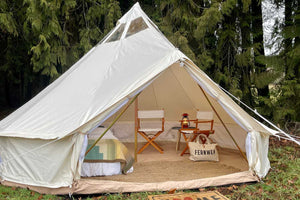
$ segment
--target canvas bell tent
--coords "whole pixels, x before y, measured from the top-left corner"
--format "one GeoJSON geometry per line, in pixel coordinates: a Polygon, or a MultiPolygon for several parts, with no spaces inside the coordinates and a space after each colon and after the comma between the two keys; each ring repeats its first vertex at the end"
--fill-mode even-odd
{"type": "MultiPolygon", "coordinates": [[[[269,136],[277,133],[255,120],[228,96],[203,72],[186,56],[169,42],[143,11],[137,3],[119,20],[115,28],[97,45],[93,48],[66,72],[31,100],[0,122],[0,178],[2,184],[26,187],[44,193],[62,194],[77,193],[124,192],[162,190],[168,190],[173,188],[184,189],[251,181],[258,181],[257,177],[265,177],[271,165],[267,157],[269,136]],[[210,137],[223,149],[237,150],[238,145],[242,152],[246,152],[247,162],[238,151],[236,162],[246,163],[246,169],[229,174],[217,175],[209,177],[186,180],[172,180],[156,182],[134,181],[135,170],[130,175],[133,181],[119,181],[81,178],[80,174],[83,161],[82,157],[86,150],[85,139],[87,135],[100,125],[108,126],[127,104],[129,107],[115,124],[111,128],[115,136],[124,142],[133,142],[135,137],[134,125],[135,121],[135,114],[134,103],[130,107],[129,102],[138,94],[138,109],[150,110],[164,108],[165,114],[165,131],[156,139],[162,146],[165,141],[176,141],[177,132],[171,128],[178,125],[182,113],[189,113],[191,118],[195,115],[197,110],[210,111],[214,112],[214,125],[215,133],[210,137]]],[[[175,157],[180,157],[182,163],[192,162],[186,157],[174,153],[175,157]]],[[[154,152],[152,159],[163,155],[167,159],[170,154],[154,152]]],[[[224,155],[224,162],[230,160],[230,156],[224,155]]],[[[189,173],[189,169],[183,168],[179,170],[189,173]]],[[[151,146],[145,150],[145,154],[151,150],[151,146]]],[[[137,158],[142,160],[143,152],[137,158]]],[[[143,138],[139,138],[139,142],[143,142],[143,138]]]]}

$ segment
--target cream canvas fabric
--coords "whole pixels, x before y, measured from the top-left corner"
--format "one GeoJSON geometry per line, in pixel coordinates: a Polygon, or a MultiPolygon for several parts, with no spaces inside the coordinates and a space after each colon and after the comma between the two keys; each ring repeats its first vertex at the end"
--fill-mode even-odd
{"type": "MultiPolygon", "coordinates": [[[[81,163],[79,157],[83,144],[85,134],[95,127],[107,121],[136,94],[142,91],[140,102],[141,107],[151,109],[165,108],[166,123],[178,120],[178,116],[184,111],[195,112],[195,108],[206,111],[212,111],[198,86],[199,85],[203,88],[227,125],[233,129],[242,131],[233,131],[233,135],[244,150],[246,137],[250,134],[247,153],[249,162],[249,169],[255,172],[261,177],[266,175],[270,166],[267,156],[268,148],[268,138],[272,133],[257,122],[233,101],[202,71],[186,56],[178,49],[171,44],[142,10],[137,2],[119,21],[117,25],[105,39],[93,48],[66,72],[31,100],[0,122],[0,175],[1,179],[27,185],[55,188],[71,186],[74,181],[80,178],[81,163]],[[172,84],[176,85],[177,90],[173,89],[172,84]],[[137,29],[131,28],[137,25],[137,29]],[[138,30],[136,33],[131,30],[138,30]],[[153,108],[152,103],[156,103],[153,108]]],[[[236,148],[226,133],[221,129],[214,137],[220,145],[236,148]]],[[[119,122],[133,123],[132,107],[119,122]]],[[[214,117],[217,125],[219,120],[214,117]]]]}

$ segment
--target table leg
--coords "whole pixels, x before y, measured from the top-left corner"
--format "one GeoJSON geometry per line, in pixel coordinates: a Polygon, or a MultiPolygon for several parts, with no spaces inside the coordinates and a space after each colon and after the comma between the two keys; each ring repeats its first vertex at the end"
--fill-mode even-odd
{"type": "Polygon", "coordinates": [[[181,135],[180,131],[178,131],[177,136],[176,148],[176,152],[180,149],[180,145],[181,135]]]}
{"type": "Polygon", "coordinates": [[[186,147],[185,148],[180,155],[183,156],[188,149],[189,149],[188,142],[192,142],[195,141],[195,140],[197,136],[197,134],[193,134],[193,136],[186,137],[183,133],[186,143],[186,147]]]}

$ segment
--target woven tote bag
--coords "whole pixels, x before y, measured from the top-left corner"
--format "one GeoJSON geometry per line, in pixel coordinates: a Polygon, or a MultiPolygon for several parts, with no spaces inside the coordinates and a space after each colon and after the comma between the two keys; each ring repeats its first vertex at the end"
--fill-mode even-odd
{"type": "Polygon", "coordinates": [[[189,159],[193,161],[219,161],[219,159],[218,152],[216,148],[217,144],[212,144],[210,140],[205,135],[201,135],[196,138],[195,142],[190,142],[188,143],[189,147],[190,155],[189,159]],[[199,137],[205,137],[206,139],[206,143],[204,144],[201,143],[199,137]]]}

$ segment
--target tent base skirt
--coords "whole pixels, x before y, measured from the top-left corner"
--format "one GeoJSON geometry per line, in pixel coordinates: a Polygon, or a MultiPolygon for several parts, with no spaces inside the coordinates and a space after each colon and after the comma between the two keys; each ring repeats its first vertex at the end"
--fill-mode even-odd
{"type": "Polygon", "coordinates": [[[11,186],[25,188],[44,194],[66,195],[69,194],[85,194],[108,193],[121,193],[128,192],[161,191],[168,191],[172,189],[182,190],[189,189],[195,189],[212,186],[219,186],[231,184],[235,184],[251,182],[257,182],[259,181],[257,177],[253,175],[253,173],[249,171],[240,172],[231,174],[208,178],[199,179],[184,181],[172,181],[152,183],[125,182],[91,179],[81,179],[75,182],[72,188],[65,187],[57,188],[49,188],[33,186],[15,183],[7,181],[2,181],[1,184],[7,186],[11,186]]]}
{"type": "MultiPolygon", "coordinates": [[[[224,148],[218,147],[219,157],[220,162],[210,162],[206,161],[196,162],[191,161],[188,154],[181,156],[179,155],[185,146],[185,143],[181,143],[180,151],[176,152],[174,142],[159,142],[159,144],[164,150],[163,154],[158,153],[155,148],[149,147],[142,153],[137,155],[138,161],[133,166],[135,171],[126,175],[120,175],[82,178],[74,182],[71,188],[67,187],[55,188],[51,188],[32,186],[5,181],[0,181],[3,185],[27,188],[43,194],[85,194],[108,193],[138,192],[151,191],[167,191],[173,189],[181,190],[188,189],[195,189],[204,187],[243,183],[248,182],[254,182],[258,181],[257,177],[252,174],[248,169],[248,164],[243,160],[238,151],[224,148]]],[[[134,143],[124,143],[130,152],[134,153],[134,143]]],[[[138,144],[141,146],[144,144],[138,144]]]]}

